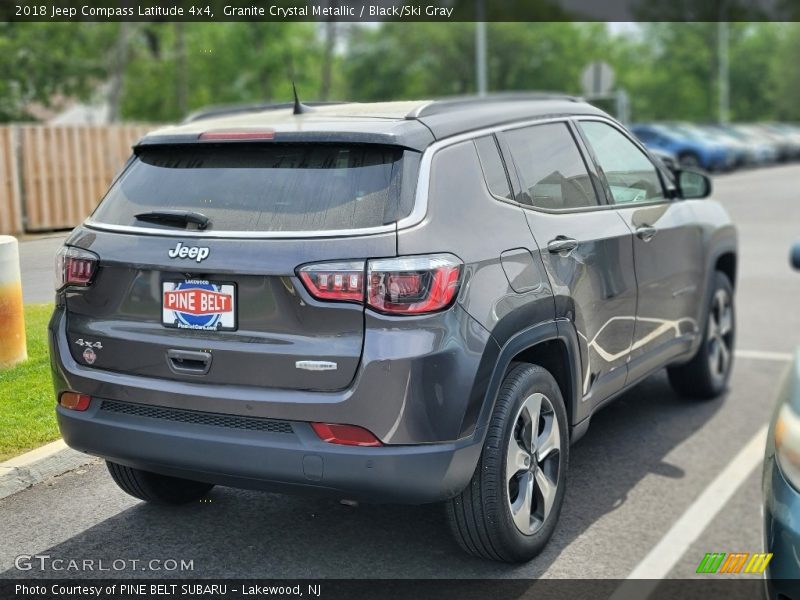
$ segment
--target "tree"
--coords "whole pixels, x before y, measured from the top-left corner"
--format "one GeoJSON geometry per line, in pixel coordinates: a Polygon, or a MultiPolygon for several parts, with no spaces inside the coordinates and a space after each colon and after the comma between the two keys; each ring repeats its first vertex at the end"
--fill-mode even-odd
{"type": "MultiPolygon", "coordinates": [[[[774,102],[775,118],[781,120],[800,122],[800,104],[796,101],[800,96],[800,72],[795,66],[800,53],[800,23],[792,22],[783,25],[783,36],[779,45],[774,54],[776,58],[773,63],[774,102]]],[[[800,9],[795,15],[800,16],[800,9]]]]}
{"type": "Polygon", "coordinates": [[[117,25],[112,23],[83,23],[78,27],[69,23],[16,23],[2,22],[0,26],[0,55],[4,56],[0,64],[0,121],[31,119],[28,109],[33,102],[48,106],[67,96],[88,99],[95,91],[99,83],[105,81],[108,68],[105,58],[115,38],[117,25]]]}
{"type": "MultiPolygon", "coordinates": [[[[360,27],[351,34],[344,68],[350,96],[357,99],[382,100],[397,98],[419,98],[474,93],[476,89],[474,59],[475,45],[475,26],[471,23],[385,23],[378,27],[360,27]]],[[[544,23],[488,23],[487,28],[490,90],[545,90],[579,92],[579,78],[581,70],[592,58],[602,54],[601,50],[608,41],[604,24],[579,24],[567,22],[544,23]]]]}
{"type": "Polygon", "coordinates": [[[125,78],[136,84],[127,87],[122,110],[127,119],[178,121],[188,112],[210,105],[280,101],[286,102],[292,99],[292,81],[296,82],[301,97],[313,97],[319,88],[322,45],[317,35],[316,25],[311,23],[273,23],[228,22],[224,23],[184,23],[181,28],[159,23],[151,24],[131,41],[132,56],[125,78]],[[183,71],[177,82],[175,76],[179,71],[183,71]]]}

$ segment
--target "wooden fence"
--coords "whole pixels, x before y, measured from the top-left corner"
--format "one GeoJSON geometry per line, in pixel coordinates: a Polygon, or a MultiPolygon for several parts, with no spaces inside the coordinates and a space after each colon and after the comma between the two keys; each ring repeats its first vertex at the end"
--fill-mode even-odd
{"type": "Polygon", "coordinates": [[[44,231],[71,228],[79,224],[92,211],[131,152],[131,146],[151,127],[140,125],[73,126],[13,125],[0,127],[0,234],[44,231]]]}

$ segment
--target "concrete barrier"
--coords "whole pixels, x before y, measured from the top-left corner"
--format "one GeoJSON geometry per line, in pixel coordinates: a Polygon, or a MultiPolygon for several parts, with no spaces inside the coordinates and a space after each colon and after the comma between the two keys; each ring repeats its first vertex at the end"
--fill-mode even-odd
{"type": "Polygon", "coordinates": [[[10,236],[0,235],[0,369],[6,368],[23,361],[27,359],[21,279],[18,245],[16,238],[10,236]]]}

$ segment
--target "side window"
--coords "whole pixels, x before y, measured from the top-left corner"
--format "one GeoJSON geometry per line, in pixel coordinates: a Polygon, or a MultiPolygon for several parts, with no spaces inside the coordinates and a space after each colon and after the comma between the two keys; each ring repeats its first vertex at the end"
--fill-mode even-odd
{"type": "Polygon", "coordinates": [[[509,199],[513,199],[511,189],[506,170],[501,158],[497,144],[493,136],[486,136],[475,140],[475,144],[477,149],[485,180],[490,191],[494,195],[501,198],[509,199]]]}
{"type": "Polygon", "coordinates": [[[528,202],[535,207],[552,210],[570,209],[596,206],[598,203],[587,168],[566,123],[551,123],[507,131],[502,134],[507,143],[522,180],[523,192],[529,196],[528,202]]]}
{"type": "Polygon", "coordinates": [[[663,188],[656,168],[645,154],[616,128],[599,121],[580,121],[579,125],[593,150],[600,168],[608,183],[615,204],[625,204],[657,201],[664,198],[663,188]]]}

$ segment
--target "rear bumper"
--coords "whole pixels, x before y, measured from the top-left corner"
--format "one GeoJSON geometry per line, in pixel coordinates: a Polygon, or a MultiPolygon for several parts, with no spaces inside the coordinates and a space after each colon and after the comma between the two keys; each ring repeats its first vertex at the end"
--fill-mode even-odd
{"type": "Polygon", "coordinates": [[[275,421],[177,410],[185,422],[141,415],[153,411],[150,406],[115,402],[105,404],[115,408],[108,410],[101,399],[94,397],[90,408],[83,413],[57,407],[58,423],[65,442],[73,448],[123,465],[172,476],[236,487],[295,493],[307,492],[365,501],[417,504],[439,501],[454,496],[466,486],[472,475],[481,450],[480,440],[472,438],[449,443],[404,446],[354,447],[330,444],[320,441],[308,423],[275,421]]]}
{"type": "Polygon", "coordinates": [[[251,386],[219,385],[145,377],[91,368],[77,363],[69,352],[63,308],[57,308],[50,323],[51,363],[56,396],[67,389],[92,396],[91,407],[83,413],[57,408],[58,421],[64,441],[75,449],[125,465],[162,474],[230,486],[292,492],[316,492],[371,502],[428,503],[454,496],[468,484],[480,455],[484,430],[473,423],[470,431],[463,432],[475,380],[484,381],[478,365],[489,336],[458,306],[405,330],[401,320],[380,327],[378,321],[369,329],[359,374],[351,387],[338,392],[268,389],[251,386]],[[350,447],[322,442],[308,423],[314,421],[358,425],[374,433],[386,445],[379,447],[350,447]],[[103,409],[104,402],[131,408],[117,411],[103,409]],[[264,423],[282,423],[272,428],[264,423]]]}

